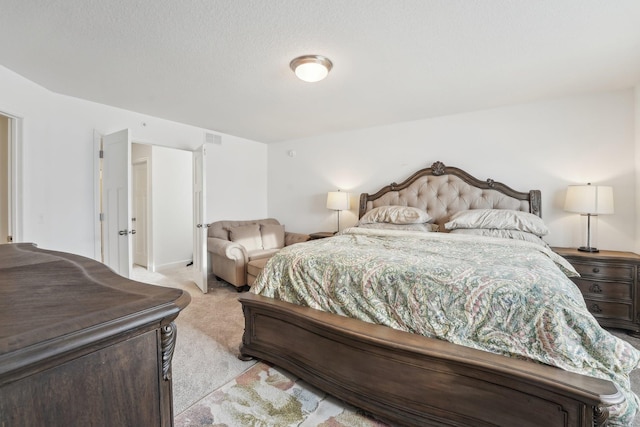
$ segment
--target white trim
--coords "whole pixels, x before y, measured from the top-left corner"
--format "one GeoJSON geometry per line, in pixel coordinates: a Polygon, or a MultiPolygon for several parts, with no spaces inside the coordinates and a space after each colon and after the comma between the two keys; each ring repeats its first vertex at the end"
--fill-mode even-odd
{"type": "Polygon", "coordinates": [[[102,163],[100,157],[100,151],[102,148],[102,134],[94,129],[93,133],[94,155],[94,225],[94,259],[103,263],[104,263],[102,233],[102,222],[100,219],[100,214],[103,213],[101,209],[101,173],[102,163]]]}
{"type": "Polygon", "coordinates": [[[164,270],[182,267],[186,267],[188,263],[189,264],[193,262],[190,258],[186,260],[178,261],[160,265],[153,271],[156,272],[161,272],[164,270]]]}

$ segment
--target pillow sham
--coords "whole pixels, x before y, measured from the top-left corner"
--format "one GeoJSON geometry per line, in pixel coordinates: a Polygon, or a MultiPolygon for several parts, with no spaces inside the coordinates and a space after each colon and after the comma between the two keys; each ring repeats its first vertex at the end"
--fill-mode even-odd
{"type": "Polygon", "coordinates": [[[417,224],[402,224],[380,223],[371,223],[369,224],[363,224],[358,226],[359,228],[378,229],[405,230],[411,231],[428,232],[438,232],[440,227],[436,224],[421,223],[417,224]]]}
{"type": "Polygon", "coordinates": [[[285,244],[285,229],[283,225],[277,224],[260,224],[260,230],[262,241],[262,245],[264,249],[282,249],[285,244]]]}
{"type": "Polygon", "coordinates": [[[548,229],[541,218],[533,214],[526,212],[507,209],[473,209],[459,212],[451,217],[450,221],[445,224],[446,230],[465,229],[492,229],[515,230],[532,233],[538,236],[543,236],[548,234],[548,229]]]}
{"type": "Polygon", "coordinates": [[[450,231],[451,234],[458,234],[473,235],[493,237],[517,240],[522,240],[541,245],[545,247],[549,245],[540,237],[532,233],[516,230],[492,229],[455,229],[450,231]]]}
{"type": "Polygon", "coordinates": [[[229,239],[233,242],[240,244],[248,251],[259,250],[263,249],[259,224],[252,224],[248,225],[244,225],[229,228],[229,239]]]}
{"type": "Polygon", "coordinates": [[[405,206],[393,206],[383,206],[375,208],[365,213],[360,220],[358,225],[376,223],[409,224],[427,223],[433,219],[423,210],[417,208],[405,206]]]}

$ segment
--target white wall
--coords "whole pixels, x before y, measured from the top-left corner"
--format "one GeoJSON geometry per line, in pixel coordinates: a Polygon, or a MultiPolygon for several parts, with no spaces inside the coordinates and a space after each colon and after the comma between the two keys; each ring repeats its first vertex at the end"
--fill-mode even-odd
{"type": "MultiPolygon", "coordinates": [[[[53,93],[5,68],[0,66],[0,111],[23,118],[22,164],[23,196],[23,241],[35,242],[43,248],[72,252],[91,257],[95,256],[94,167],[94,130],[106,134],[126,128],[132,129],[135,141],[152,143],[156,145],[193,150],[204,142],[204,129],[173,122],[53,93]]],[[[245,174],[252,176],[259,175],[266,162],[266,151],[264,144],[222,134],[223,147],[227,147],[220,155],[213,178],[232,177],[223,181],[227,185],[232,185],[235,177],[245,174]],[[237,145],[238,149],[228,148],[237,145]]],[[[257,184],[241,179],[236,183],[233,197],[228,196],[229,192],[223,192],[210,212],[211,217],[218,215],[216,207],[234,205],[238,199],[253,201],[242,205],[242,214],[251,217],[265,216],[266,210],[266,172],[257,184]]],[[[225,209],[224,213],[240,213],[225,209]]],[[[215,181],[212,186],[223,184],[215,181]]]]}
{"type": "MultiPolygon", "coordinates": [[[[579,246],[581,232],[579,217],[561,210],[567,184],[588,182],[612,185],[615,192],[616,214],[600,217],[598,245],[603,249],[637,250],[636,239],[636,146],[640,145],[634,126],[636,92],[628,90],[547,101],[353,131],[268,145],[223,134],[222,145],[213,146],[208,157],[208,223],[218,219],[276,217],[290,230],[308,232],[335,229],[335,213],[325,208],[326,192],[339,188],[353,193],[351,212],[342,213],[342,224],[354,224],[357,218],[357,197],[360,192],[372,192],[393,181],[400,181],[417,169],[428,166],[436,160],[465,169],[480,179],[493,178],[521,191],[533,188],[542,190],[544,219],[552,230],[546,241],[556,246],[579,246]],[[295,158],[287,155],[290,149],[296,152],[295,158]]],[[[0,66],[0,111],[23,118],[23,240],[35,242],[42,247],[72,252],[87,256],[94,256],[94,130],[104,134],[127,128],[131,128],[136,141],[193,150],[205,140],[202,129],[53,93],[0,66]]]]}
{"type": "Polygon", "coordinates": [[[265,218],[267,214],[267,144],[261,144],[257,145],[239,141],[230,143],[223,139],[222,144],[207,144],[206,165],[206,195],[208,212],[206,219],[207,224],[218,220],[241,220],[265,218]]]}
{"type": "Polygon", "coordinates": [[[581,244],[580,216],[562,211],[567,184],[590,182],[614,186],[615,215],[600,216],[598,243],[601,248],[616,250],[635,250],[636,207],[634,91],[627,90],[539,102],[340,133],[268,145],[269,179],[269,214],[285,223],[287,230],[305,232],[336,230],[336,213],[325,208],[326,192],[339,188],[352,193],[352,209],[341,216],[341,228],[357,222],[357,203],[360,192],[371,193],[392,182],[400,182],[417,170],[440,160],[446,165],[460,167],[480,179],[492,178],[520,191],[542,190],[542,215],[551,231],[546,240],[550,245],[576,247],[581,244]]]}

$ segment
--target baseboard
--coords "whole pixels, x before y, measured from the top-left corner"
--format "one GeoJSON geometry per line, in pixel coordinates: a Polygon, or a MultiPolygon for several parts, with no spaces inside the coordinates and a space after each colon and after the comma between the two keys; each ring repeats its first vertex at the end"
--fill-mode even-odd
{"type": "Polygon", "coordinates": [[[163,270],[178,268],[188,266],[186,265],[192,262],[191,258],[186,260],[183,260],[170,263],[163,264],[155,266],[155,270],[156,272],[160,272],[163,270]]]}

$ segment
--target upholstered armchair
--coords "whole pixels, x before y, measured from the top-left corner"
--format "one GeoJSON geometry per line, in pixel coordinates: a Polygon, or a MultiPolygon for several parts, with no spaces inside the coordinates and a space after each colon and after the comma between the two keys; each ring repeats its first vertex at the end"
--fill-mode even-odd
{"type": "Polygon", "coordinates": [[[264,266],[264,262],[257,262],[261,260],[266,260],[285,246],[309,240],[309,235],[305,234],[286,232],[283,225],[273,218],[239,221],[218,221],[210,224],[208,230],[207,249],[210,254],[212,274],[239,288],[252,284],[253,277],[247,278],[247,268],[249,263],[253,261],[264,266]]]}

